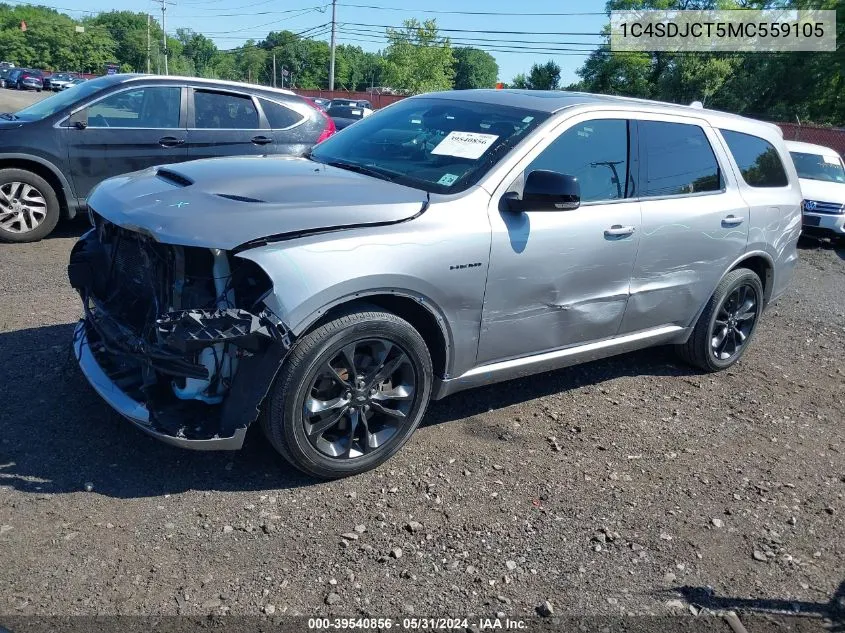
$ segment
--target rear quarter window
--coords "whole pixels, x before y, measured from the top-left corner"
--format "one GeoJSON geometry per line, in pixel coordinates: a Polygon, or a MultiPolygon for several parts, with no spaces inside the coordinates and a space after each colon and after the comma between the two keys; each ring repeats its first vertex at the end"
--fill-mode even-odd
{"type": "Polygon", "coordinates": [[[781,187],[788,185],[788,179],[783,164],[777,151],[771,143],[757,136],[729,130],[720,130],[725,141],[740,170],[743,179],[749,186],[762,188],[781,187]]]}
{"type": "Polygon", "coordinates": [[[291,127],[299,123],[304,119],[303,115],[279,103],[260,98],[259,100],[269,124],[272,129],[282,129],[291,127]]]}

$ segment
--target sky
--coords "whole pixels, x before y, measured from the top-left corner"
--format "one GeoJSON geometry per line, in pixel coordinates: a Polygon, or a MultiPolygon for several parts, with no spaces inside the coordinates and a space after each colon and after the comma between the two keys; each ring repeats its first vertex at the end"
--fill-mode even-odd
{"type": "MultiPolygon", "coordinates": [[[[533,63],[553,59],[561,68],[561,86],[578,80],[575,72],[600,39],[597,35],[608,19],[604,12],[605,0],[451,0],[425,0],[425,9],[419,9],[422,3],[403,0],[337,0],[338,43],[357,45],[370,52],[385,48],[384,26],[400,26],[405,18],[436,19],[442,35],[451,36],[454,45],[474,45],[487,50],[496,58],[500,69],[499,80],[509,82],[518,73],[528,71],[533,63]],[[489,13],[493,15],[470,15],[447,13],[456,11],[489,13]],[[572,13],[577,15],[530,15],[572,13]]],[[[167,4],[166,27],[170,35],[178,28],[190,28],[211,38],[221,50],[235,48],[249,39],[261,40],[270,31],[289,30],[329,42],[328,26],[331,21],[331,1],[326,0],[175,0],[175,4],[167,4]]],[[[75,18],[116,8],[114,0],[32,0],[32,4],[52,5],[75,18]]],[[[161,21],[161,1],[138,0],[118,7],[148,12],[161,21]]]]}

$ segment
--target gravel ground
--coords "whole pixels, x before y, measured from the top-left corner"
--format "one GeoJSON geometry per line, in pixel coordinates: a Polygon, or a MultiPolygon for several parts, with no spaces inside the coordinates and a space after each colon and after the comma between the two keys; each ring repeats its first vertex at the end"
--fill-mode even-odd
{"type": "Polygon", "coordinates": [[[704,376],[675,363],[668,350],[655,349],[460,394],[432,405],[425,425],[392,461],[373,472],[335,483],[317,483],[293,472],[273,453],[255,427],[241,452],[202,454],[167,447],[145,436],[115,415],[86,384],[69,353],[72,324],[80,315],[79,302],[65,279],[69,248],[86,225],[76,221],[36,245],[0,245],[0,554],[0,614],[144,614],[463,615],[531,616],[546,600],[556,614],[688,613],[702,607],[787,608],[833,616],[845,610],[843,513],[845,509],[845,251],[817,241],[802,242],[801,261],[789,292],[764,316],[755,341],[742,362],[727,372],[704,376]]]}
{"type": "Polygon", "coordinates": [[[33,91],[22,91],[7,89],[0,89],[0,112],[15,112],[33,103],[56,93],[49,91],[43,91],[40,93],[33,91]]]}

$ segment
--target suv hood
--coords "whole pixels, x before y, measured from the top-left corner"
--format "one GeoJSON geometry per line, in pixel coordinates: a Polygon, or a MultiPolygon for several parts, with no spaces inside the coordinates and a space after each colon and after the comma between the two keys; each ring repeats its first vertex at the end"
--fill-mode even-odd
{"type": "Polygon", "coordinates": [[[808,200],[845,204],[845,183],[841,183],[800,178],[799,181],[803,199],[808,200]]]}
{"type": "Polygon", "coordinates": [[[209,159],[157,167],[106,180],[96,187],[88,200],[91,209],[114,224],[146,234],[161,242],[189,246],[241,250],[255,244],[312,233],[371,225],[393,224],[413,218],[426,208],[428,197],[426,192],[300,158],[272,157],[240,157],[209,159]]]}

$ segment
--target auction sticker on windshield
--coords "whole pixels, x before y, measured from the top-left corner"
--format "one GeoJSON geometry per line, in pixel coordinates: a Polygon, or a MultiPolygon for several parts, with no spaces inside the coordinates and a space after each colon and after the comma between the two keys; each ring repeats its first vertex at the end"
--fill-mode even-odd
{"type": "Polygon", "coordinates": [[[451,131],[431,152],[430,154],[451,156],[460,158],[473,159],[478,159],[498,137],[498,135],[457,131],[451,131]]]}

